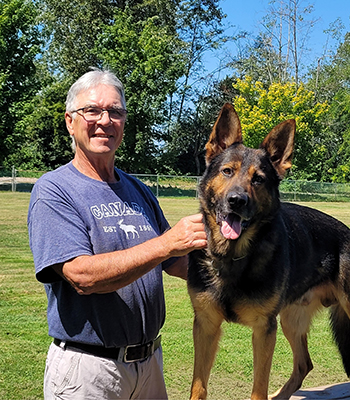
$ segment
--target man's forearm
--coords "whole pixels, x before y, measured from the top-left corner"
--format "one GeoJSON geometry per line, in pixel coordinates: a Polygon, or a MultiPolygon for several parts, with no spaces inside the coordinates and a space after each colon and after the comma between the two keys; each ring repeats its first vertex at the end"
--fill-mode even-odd
{"type": "Polygon", "coordinates": [[[131,283],[145,274],[170,257],[181,257],[187,254],[194,249],[199,248],[203,248],[206,244],[206,239],[200,216],[197,215],[184,218],[173,228],[160,236],[131,248],[123,250],[108,253],[89,256],[85,255],[77,257],[59,266],[54,267],[55,271],[65,278],[75,289],[79,294],[106,293],[112,292],[121,288],[131,283]]]}

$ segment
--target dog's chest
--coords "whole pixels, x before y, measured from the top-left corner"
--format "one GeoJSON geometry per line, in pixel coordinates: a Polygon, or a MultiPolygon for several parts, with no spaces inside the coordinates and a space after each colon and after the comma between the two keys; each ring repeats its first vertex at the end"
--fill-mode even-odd
{"type": "Polygon", "coordinates": [[[257,269],[251,268],[252,261],[244,258],[241,259],[221,260],[206,257],[200,260],[196,258],[195,262],[191,265],[189,271],[188,284],[195,292],[200,293],[205,292],[222,312],[226,320],[232,322],[239,322],[245,324],[250,325],[249,321],[255,318],[257,310],[261,304],[272,298],[278,297],[276,291],[272,288],[271,281],[266,280],[263,273],[257,269]]]}

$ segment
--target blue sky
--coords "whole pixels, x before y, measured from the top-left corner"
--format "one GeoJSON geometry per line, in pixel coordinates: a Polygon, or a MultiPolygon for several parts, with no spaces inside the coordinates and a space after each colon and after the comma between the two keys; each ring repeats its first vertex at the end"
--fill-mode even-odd
{"type": "MultiPolygon", "coordinates": [[[[310,63],[322,55],[324,43],[326,42],[326,35],[322,32],[329,28],[330,24],[338,18],[340,18],[345,27],[344,33],[350,30],[350,0],[313,0],[315,1],[302,0],[300,5],[305,6],[309,4],[314,4],[314,12],[307,17],[307,19],[319,19],[312,31],[308,42],[308,46],[311,50],[309,57],[310,63]]],[[[262,30],[259,26],[259,21],[267,14],[269,6],[269,0],[221,0],[220,5],[222,9],[227,15],[226,22],[234,26],[234,28],[229,28],[226,33],[232,34],[240,30],[244,30],[254,34],[262,30]]],[[[206,64],[208,71],[216,68],[219,63],[218,58],[212,57],[208,54],[206,64]]]]}

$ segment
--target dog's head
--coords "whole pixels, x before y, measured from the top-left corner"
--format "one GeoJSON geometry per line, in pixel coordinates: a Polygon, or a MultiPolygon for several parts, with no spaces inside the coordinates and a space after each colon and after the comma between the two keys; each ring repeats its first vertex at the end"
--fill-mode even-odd
{"type": "Polygon", "coordinates": [[[200,197],[202,209],[209,223],[210,227],[220,233],[225,239],[238,240],[243,232],[273,215],[279,206],[279,197],[278,188],[279,182],[290,168],[294,144],[295,120],[291,119],[283,122],[276,126],[266,137],[258,149],[247,148],[243,144],[241,126],[238,115],[231,104],[225,104],[222,108],[206,146],[206,158],[207,168],[200,185],[200,197]]]}

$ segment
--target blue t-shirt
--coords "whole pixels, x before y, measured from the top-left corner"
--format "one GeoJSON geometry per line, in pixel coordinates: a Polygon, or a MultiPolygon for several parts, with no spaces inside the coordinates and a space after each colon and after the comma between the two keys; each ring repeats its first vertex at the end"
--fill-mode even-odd
{"type": "Polygon", "coordinates": [[[51,266],[55,264],[63,263],[78,256],[99,254],[133,247],[163,233],[169,226],[152,192],[141,182],[120,170],[116,170],[120,180],[116,183],[110,184],[92,179],[81,173],[70,163],[42,176],[34,186],[31,196],[28,217],[30,245],[33,254],[37,279],[45,284],[48,301],[47,313],[50,336],[64,340],[115,347],[148,342],[156,337],[165,320],[165,307],[162,277],[162,269],[170,265],[174,260],[168,260],[129,285],[112,293],[104,294],[79,295],[67,282],[55,273],[51,266]]]}

